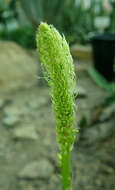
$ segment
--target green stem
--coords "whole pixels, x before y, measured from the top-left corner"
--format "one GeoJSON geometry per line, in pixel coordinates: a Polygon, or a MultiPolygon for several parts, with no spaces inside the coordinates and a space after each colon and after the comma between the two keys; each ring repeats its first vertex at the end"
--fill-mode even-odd
{"type": "Polygon", "coordinates": [[[62,190],[71,190],[71,178],[70,163],[70,152],[69,147],[68,149],[62,152],[62,169],[61,167],[62,171],[62,190]]]}

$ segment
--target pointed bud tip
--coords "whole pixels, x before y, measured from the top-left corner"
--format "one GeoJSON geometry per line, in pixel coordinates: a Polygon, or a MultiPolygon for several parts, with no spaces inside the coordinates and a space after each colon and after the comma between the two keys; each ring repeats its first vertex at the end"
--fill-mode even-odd
{"type": "Polygon", "coordinates": [[[45,32],[49,30],[50,29],[50,25],[46,24],[48,23],[42,22],[41,21],[39,28],[40,33],[41,32],[45,32]]]}

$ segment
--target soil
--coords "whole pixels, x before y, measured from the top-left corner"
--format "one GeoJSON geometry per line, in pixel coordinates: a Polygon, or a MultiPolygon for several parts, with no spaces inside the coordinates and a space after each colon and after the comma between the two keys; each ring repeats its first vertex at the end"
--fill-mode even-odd
{"type": "MultiPolygon", "coordinates": [[[[58,146],[56,140],[56,132],[55,115],[53,111],[48,88],[46,82],[42,87],[38,81],[38,83],[29,88],[20,88],[13,91],[9,91],[8,93],[1,93],[0,98],[2,100],[3,104],[0,109],[0,190],[57,190],[61,189],[60,178],[60,170],[58,169],[57,158],[58,146]],[[32,163],[42,163],[40,162],[45,159],[44,164],[49,165],[46,172],[42,173],[43,167],[41,164],[39,167],[39,171],[35,171],[35,167],[33,167],[32,163]],[[19,131],[22,127],[27,131],[29,127],[33,127],[34,133],[26,134],[22,132],[25,130],[19,131]],[[10,120],[10,123],[6,122],[6,117],[18,117],[17,122],[11,122],[16,120],[10,120]],[[46,173],[49,174],[47,177],[46,173]]],[[[73,183],[73,189],[86,190],[115,190],[115,132],[106,138],[101,139],[93,143],[89,144],[78,135],[71,156],[73,183]]],[[[84,133],[89,127],[93,126],[96,122],[99,123],[99,114],[96,114],[99,107],[103,101],[109,94],[97,86],[92,80],[88,74],[87,70],[88,64],[81,63],[76,66],[77,79],[79,85],[86,90],[86,97],[76,99],[76,116],[76,128],[84,117],[85,119],[84,133]]],[[[82,137],[82,128],[80,125],[80,132],[82,137]]]]}

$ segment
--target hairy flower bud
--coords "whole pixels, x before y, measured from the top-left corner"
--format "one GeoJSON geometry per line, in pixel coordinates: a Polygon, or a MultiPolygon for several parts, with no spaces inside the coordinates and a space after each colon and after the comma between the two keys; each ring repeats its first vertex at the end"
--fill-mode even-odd
{"type": "Polygon", "coordinates": [[[46,80],[47,80],[51,90],[51,96],[56,116],[58,141],[60,145],[61,150],[66,150],[67,146],[71,148],[74,142],[75,131],[76,130],[72,128],[75,117],[74,116],[74,98],[73,94],[75,86],[75,74],[74,70],[73,61],[70,52],[69,47],[64,37],[60,35],[58,31],[51,25],[49,25],[46,23],[41,23],[38,29],[37,36],[36,41],[37,39],[37,48],[40,59],[41,60],[44,73],[46,80]]]}

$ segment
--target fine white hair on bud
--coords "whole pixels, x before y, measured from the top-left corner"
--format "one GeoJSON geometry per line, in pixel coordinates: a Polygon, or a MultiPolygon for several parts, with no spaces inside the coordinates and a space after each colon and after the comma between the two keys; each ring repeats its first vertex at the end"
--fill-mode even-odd
{"type": "Polygon", "coordinates": [[[52,101],[56,115],[56,121],[57,127],[56,129],[57,133],[57,137],[61,150],[66,150],[67,147],[70,147],[70,151],[74,142],[76,130],[73,127],[73,123],[75,118],[74,109],[74,91],[76,82],[75,79],[75,75],[73,61],[70,52],[68,44],[65,39],[65,37],[60,35],[58,31],[51,25],[42,22],[39,27],[37,33],[36,39],[37,43],[37,49],[40,59],[42,63],[42,67],[44,72],[45,77],[49,85],[52,101]]]}

